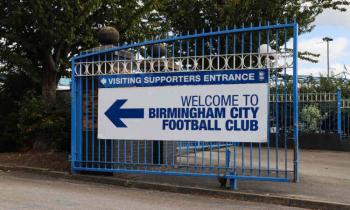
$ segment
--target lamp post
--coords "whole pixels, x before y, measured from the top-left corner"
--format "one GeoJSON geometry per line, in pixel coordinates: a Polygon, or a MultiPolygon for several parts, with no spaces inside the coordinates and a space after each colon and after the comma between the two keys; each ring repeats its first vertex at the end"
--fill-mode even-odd
{"type": "Polygon", "coordinates": [[[330,71],[329,62],[329,42],[332,41],[333,41],[333,39],[328,37],[324,37],[323,40],[323,41],[327,42],[327,78],[329,78],[329,69],[330,71]]]}

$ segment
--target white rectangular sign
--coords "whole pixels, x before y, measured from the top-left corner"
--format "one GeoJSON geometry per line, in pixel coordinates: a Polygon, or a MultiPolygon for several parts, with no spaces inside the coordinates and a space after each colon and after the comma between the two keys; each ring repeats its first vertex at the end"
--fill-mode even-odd
{"type": "Polygon", "coordinates": [[[214,71],[183,72],[163,73],[116,75],[99,76],[98,105],[98,139],[146,140],[193,141],[236,142],[266,142],[268,129],[268,72],[265,68],[260,70],[236,70],[214,71]]]}

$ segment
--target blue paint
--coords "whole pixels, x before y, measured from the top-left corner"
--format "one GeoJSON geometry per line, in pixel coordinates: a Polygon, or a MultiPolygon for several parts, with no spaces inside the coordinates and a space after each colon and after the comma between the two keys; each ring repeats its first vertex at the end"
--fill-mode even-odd
{"type": "Polygon", "coordinates": [[[297,183],[299,180],[299,133],[298,129],[299,125],[299,107],[298,80],[297,78],[298,74],[298,24],[294,22],[293,29],[293,112],[294,110],[293,115],[294,124],[293,133],[295,148],[294,172],[294,179],[297,183]]]}
{"type": "MultiPolygon", "coordinates": [[[[75,173],[75,171],[74,167],[76,163],[77,157],[77,150],[76,146],[77,140],[76,142],[77,136],[77,132],[76,128],[77,124],[76,107],[77,102],[76,101],[76,93],[77,95],[76,84],[74,75],[74,71],[73,70],[71,75],[73,79],[72,78],[71,89],[71,172],[74,173],[75,173]]],[[[72,69],[74,69],[75,62],[73,60],[72,63],[72,69]]]]}
{"type": "Polygon", "coordinates": [[[341,95],[341,89],[339,88],[337,88],[337,133],[340,137],[341,139],[342,135],[342,127],[341,122],[342,124],[341,120],[342,116],[341,111],[342,102],[341,95]]]}

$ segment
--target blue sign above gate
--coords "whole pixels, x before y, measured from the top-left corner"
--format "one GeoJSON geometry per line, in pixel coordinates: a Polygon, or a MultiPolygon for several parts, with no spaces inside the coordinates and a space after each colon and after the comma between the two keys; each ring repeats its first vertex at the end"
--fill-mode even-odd
{"type": "Polygon", "coordinates": [[[143,87],[166,86],[193,85],[209,85],[232,84],[240,84],[263,83],[267,83],[268,79],[268,69],[262,69],[258,70],[257,69],[253,70],[232,70],[210,71],[181,72],[152,73],[143,73],[129,74],[109,75],[99,76],[99,88],[110,88],[133,87],[143,87]]]}

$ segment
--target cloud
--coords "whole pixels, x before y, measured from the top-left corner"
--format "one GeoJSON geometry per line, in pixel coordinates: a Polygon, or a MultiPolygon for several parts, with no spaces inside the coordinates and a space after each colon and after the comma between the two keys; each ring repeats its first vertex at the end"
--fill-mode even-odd
{"type": "MultiPolygon", "coordinates": [[[[319,75],[320,73],[327,74],[327,53],[326,42],[323,42],[321,36],[316,36],[311,38],[305,39],[300,39],[299,44],[299,51],[308,51],[314,53],[320,54],[319,61],[318,63],[313,63],[303,60],[299,60],[299,74],[308,75],[308,74],[319,75]]],[[[344,68],[344,64],[350,63],[348,60],[350,56],[349,48],[350,46],[350,37],[334,37],[334,40],[329,44],[330,50],[330,71],[336,74],[342,72],[344,68]]]]}
{"type": "Polygon", "coordinates": [[[316,26],[339,26],[343,27],[350,28],[350,6],[346,6],[348,7],[344,7],[348,10],[346,12],[342,12],[331,9],[328,9],[324,10],[324,12],[318,16],[317,17],[315,23],[316,26]]]}
{"type": "MultiPolygon", "coordinates": [[[[318,65],[307,67],[303,67],[303,65],[299,65],[299,75],[305,75],[320,76],[321,74],[324,76],[328,75],[327,74],[327,68],[326,63],[324,66],[318,65]]],[[[344,70],[344,64],[340,63],[335,63],[331,66],[330,71],[330,75],[337,75],[343,72],[344,70]]]]}
{"type": "MultiPolygon", "coordinates": [[[[299,37],[299,51],[308,51],[314,53],[320,54],[319,61],[318,63],[312,63],[307,61],[299,60],[299,74],[306,75],[312,74],[316,76],[320,74],[327,75],[327,48],[326,42],[322,42],[322,38],[326,36],[333,38],[333,40],[330,44],[330,71],[338,74],[344,70],[344,65],[350,66],[350,6],[347,6],[347,12],[342,12],[331,9],[327,9],[317,17],[315,22],[316,28],[310,33],[304,34],[299,37]]],[[[288,43],[290,47],[292,43],[288,43]]]]}
{"type": "MultiPolygon", "coordinates": [[[[327,46],[326,42],[322,41],[322,37],[313,37],[313,38],[301,40],[299,42],[299,50],[302,51],[309,51],[311,52],[320,54],[320,59],[319,57],[320,62],[322,62],[326,60],[327,52],[327,46]]],[[[350,42],[349,37],[335,37],[333,41],[329,42],[330,54],[330,61],[333,62],[340,60],[349,53],[348,50],[348,46],[350,42]]]]}

